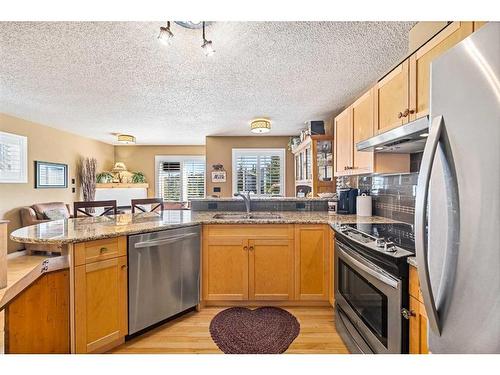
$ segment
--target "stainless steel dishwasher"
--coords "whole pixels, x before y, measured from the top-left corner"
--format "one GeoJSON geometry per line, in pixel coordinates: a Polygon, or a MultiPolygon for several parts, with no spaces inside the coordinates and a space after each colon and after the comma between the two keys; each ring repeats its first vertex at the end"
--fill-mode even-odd
{"type": "Polygon", "coordinates": [[[128,236],[128,264],[129,290],[128,295],[129,317],[129,334],[133,334],[185,310],[195,306],[199,303],[200,265],[200,225],[178,228],[143,234],[128,236]]]}

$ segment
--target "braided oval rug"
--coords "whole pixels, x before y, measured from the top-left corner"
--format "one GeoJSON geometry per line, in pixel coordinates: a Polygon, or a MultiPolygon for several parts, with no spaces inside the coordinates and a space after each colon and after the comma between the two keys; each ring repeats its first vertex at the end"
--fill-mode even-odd
{"type": "Polygon", "coordinates": [[[253,310],[241,307],[232,307],[219,312],[212,320],[210,324],[210,331],[212,339],[223,352],[227,354],[279,354],[285,352],[300,332],[300,325],[296,317],[284,309],[273,307],[261,307],[253,310]]]}

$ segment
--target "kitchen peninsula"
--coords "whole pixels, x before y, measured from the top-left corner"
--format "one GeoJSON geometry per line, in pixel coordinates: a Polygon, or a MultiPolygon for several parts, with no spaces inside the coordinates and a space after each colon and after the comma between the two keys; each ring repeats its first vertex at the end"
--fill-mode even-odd
{"type": "Polygon", "coordinates": [[[336,215],[323,211],[283,211],[268,213],[257,212],[256,220],[234,212],[172,210],[161,213],[123,214],[92,218],[82,218],[52,221],[16,230],[11,235],[12,240],[27,243],[57,244],[63,247],[62,256],[47,259],[29,274],[8,289],[0,303],[0,309],[6,309],[6,353],[94,353],[107,351],[123,343],[128,333],[128,271],[127,245],[129,236],[147,233],[160,233],[164,230],[201,226],[201,295],[198,308],[205,306],[245,305],[308,306],[326,306],[333,303],[333,225],[347,223],[367,223],[388,222],[392,220],[379,217],[360,218],[355,215],[336,215]],[[22,325],[18,316],[27,317],[32,324],[22,325]],[[41,340],[30,340],[26,338],[36,334],[41,340]]]}

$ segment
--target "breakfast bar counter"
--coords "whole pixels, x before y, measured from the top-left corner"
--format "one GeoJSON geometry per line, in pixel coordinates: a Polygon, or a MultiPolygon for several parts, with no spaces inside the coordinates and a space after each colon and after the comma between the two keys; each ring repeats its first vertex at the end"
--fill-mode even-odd
{"type": "Polygon", "coordinates": [[[51,221],[18,229],[11,233],[10,238],[14,241],[25,243],[42,244],[56,244],[60,245],[104,239],[127,235],[145,233],[200,224],[327,224],[331,225],[353,223],[385,223],[396,222],[393,220],[377,216],[367,217],[362,217],[354,215],[348,215],[330,214],[324,211],[289,211],[271,212],[280,217],[250,219],[241,217],[244,213],[233,212],[176,210],[168,210],[161,214],[153,213],[122,214],[105,216],[51,221]],[[222,216],[227,215],[227,218],[214,218],[215,215],[222,216]]]}

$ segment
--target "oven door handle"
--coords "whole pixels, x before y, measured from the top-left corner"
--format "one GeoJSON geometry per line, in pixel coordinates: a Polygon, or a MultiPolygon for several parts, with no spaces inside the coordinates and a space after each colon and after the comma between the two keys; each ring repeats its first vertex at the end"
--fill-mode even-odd
{"type": "Polygon", "coordinates": [[[398,289],[400,284],[399,280],[397,280],[389,276],[382,273],[380,269],[376,268],[370,264],[356,258],[350,254],[344,249],[342,245],[338,244],[338,249],[343,258],[353,265],[353,266],[357,267],[383,283],[395,289],[398,289]]]}

